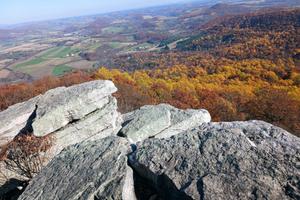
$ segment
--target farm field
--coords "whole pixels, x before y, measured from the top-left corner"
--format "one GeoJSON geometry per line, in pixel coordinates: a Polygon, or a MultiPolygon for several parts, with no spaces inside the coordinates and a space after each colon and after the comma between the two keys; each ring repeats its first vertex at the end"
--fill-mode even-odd
{"type": "MultiPolygon", "coordinates": [[[[8,67],[13,70],[27,74],[28,74],[34,78],[38,78],[49,75],[60,76],[75,69],[70,66],[68,66],[65,64],[82,60],[79,55],[80,49],[68,46],[60,46],[58,47],[52,47],[46,50],[36,54],[35,56],[31,57],[24,61],[15,64],[8,67]]],[[[82,69],[82,68],[87,69],[86,65],[81,68],[77,66],[76,65],[76,69],[82,69]]]]}
{"type": "Polygon", "coordinates": [[[67,73],[72,71],[73,70],[70,66],[64,65],[57,65],[59,66],[55,66],[52,72],[53,75],[56,76],[61,76],[67,73]]]}

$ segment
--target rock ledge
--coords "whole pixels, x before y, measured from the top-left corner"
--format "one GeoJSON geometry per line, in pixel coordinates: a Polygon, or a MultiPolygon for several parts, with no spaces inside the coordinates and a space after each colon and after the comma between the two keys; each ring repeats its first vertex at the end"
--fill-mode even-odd
{"type": "Polygon", "coordinates": [[[52,135],[55,139],[55,144],[51,150],[54,157],[51,161],[31,182],[19,199],[24,200],[36,199],[93,200],[108,199],[121,200],[140,200],[197,199],[201,200],[232,199],[300,199],[300,139],[284,130],[262,121],[228,122],[213,123],[207,110],[181,110],[166,104],[146,106],[122,116],[117,110],[117,100],[111,95],[118,90],[111,81],[94,81],[67,88],[63,87],[54,89],[23,103],[17,104],[0,113],[0,136],[2,144],[13,139],[17,135],[32,132],[37,136],[52,135]]]}

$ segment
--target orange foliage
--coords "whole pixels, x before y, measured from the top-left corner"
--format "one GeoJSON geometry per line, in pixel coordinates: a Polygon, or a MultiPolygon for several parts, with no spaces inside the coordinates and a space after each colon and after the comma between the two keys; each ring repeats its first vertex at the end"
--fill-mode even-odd
{"type": "MultiPolygon", "coordinates": [[[[109,79],[113,81],[119,89],[116,95],[121,112],[127,112],[137,108],[142,105],[149,104],[168,103],[182,109],[191,108],[205,108],[210,112],[214,121],[228,121],[254,119],[260,119],[282,127],[300,136],[300,89],[295,83],[295,81],[277,75],[278,71],[285,73],[283,69],[271,62],[262,60],[250,60],[248,61],[237,62],[232,66],[220,66],[214,69],[215,73],[208,73],[213,68],[200,68],[181,66],[176,66],[164,69],[148,70],[140,70],[130,73],[101,68],[95,73],[94,78],[109,79]]],[[[298,76],[295,71],[294,77],[298,76]]]]}
{"type": "Polygon", "coordinates": [[[131,111],[147,104],[168,103],[176,107],[184,109],[189,108],[205,108],[210,112],[214,121],[232,121],[237,120],[260,119],[282,127],[292,132],[297,135],[300,135],[299,125],[300,123],[300,89],[298,81],[299,72],[268,60],[253,59],[251,60],[236,61],[229,63],[225,62],[216,66],[202,67],[188,67],[185,65],[175,65],[174,67],[148,70],[137,70],[130,73],[117,70],[109,70],[103,67],[91,75],[80,73],[73,74],[60,78],[48,78],[37,81],[31,84],[19,84],[7,86],[1,86],[0,103],[0,108],[2,110],[15,103],[26,100],[51,88],[64,85],[68,86],[74,84],[95,79],[103,79],[112,80],[118,88],[118,92],[115,95],[118,100],[118,104],[119,110],[123,113],[131,111]]]}

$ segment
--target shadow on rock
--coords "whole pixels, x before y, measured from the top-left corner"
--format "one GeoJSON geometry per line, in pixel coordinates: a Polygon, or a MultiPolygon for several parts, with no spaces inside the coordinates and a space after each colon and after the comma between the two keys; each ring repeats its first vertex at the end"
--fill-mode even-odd
{"type": "Polygon", "coordinates": [[[28,185],[28,181],[24,181],[12,178],[13,179],[9,179],[1,188],[0,186],[0,200],[17,200],[18,198],[24,191],[28,185]]]}

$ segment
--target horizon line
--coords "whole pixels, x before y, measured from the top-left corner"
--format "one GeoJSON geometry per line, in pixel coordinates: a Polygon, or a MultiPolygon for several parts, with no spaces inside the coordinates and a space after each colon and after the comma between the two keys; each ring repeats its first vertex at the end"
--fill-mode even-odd
{"type": "MultiPolygon", "coordinates": [[[[0,23],[0,28],[2,28],[2,29],[6,27],[8,29],[13,27],[14,26],[20,26],[24,25],[44,22],[60,20],[72,18],[81,17],[98,16],[96,15],[110,14],[120,12],[132,11],[150,8],[154,8],[163,7],[171,5],[178,5],[185,4],[194,3],[202,1],[204,2],[207,0],[191,0],[187,2],[183,0],[182,1],[182,2],[173,3],[169,3],[157,5],[149,6],[144,6],[136,8],[128,9],[123,9],[108,11],[91,13],[89,14],[76,15],[72,15],[64,17],[57,17],[45,19],[37,20],[30,20],[14,23],[8,23],[6,24],[0,23]]],[[[214,2],[216,1],[212,1],[212,3],[214,2]]]]}

